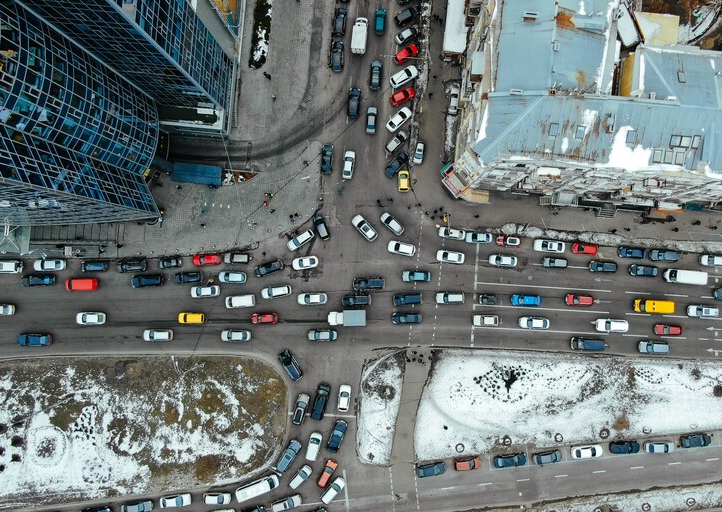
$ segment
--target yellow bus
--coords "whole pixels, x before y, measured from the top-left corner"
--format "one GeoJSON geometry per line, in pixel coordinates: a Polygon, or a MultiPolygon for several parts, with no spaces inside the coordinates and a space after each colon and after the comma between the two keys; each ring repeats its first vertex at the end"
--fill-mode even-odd
{"type": "Polygon", "coordinates": [[[662,314],[672,314],[675,310],[675,304],[673,301],[661,300],[652,300],[639,298],[634,300],[634,312],[640,312],[662,314]]]}

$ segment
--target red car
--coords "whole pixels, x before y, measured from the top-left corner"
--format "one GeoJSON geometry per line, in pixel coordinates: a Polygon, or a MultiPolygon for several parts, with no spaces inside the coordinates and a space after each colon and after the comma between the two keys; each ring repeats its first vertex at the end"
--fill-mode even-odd
{"type": "Polygon", "coordinates": [[[193,256],[192,262],[195,266],[218,265],[222,263],[222,258],[220,254],[198,254],[193,256]]]}
{"type": "Polygon", "coordinates": [[[409,87],[395,93],[391,96],[389,100],[392,106],[398,106],[414,98],[415,96],[415,91],[413,87],[409,87]]]}
{"type": "Polygon", "coordinates": [[[683,331],[681,326],[677,325],[665,324],[654,324],[654,333],[658,335],[677,336],[681,335],[683,331]]]}
{"type": "Polygon", "coordinates": [[[520,245],[521,241],[519,237],[510,236],[508,235],[498,235],[495,240],[495,245],[502,247],[516,247],[520,245]]]}
{"type": "Polygon", "coordinates": [[[593,256],[597,254],[598,248],[596,245],[579,243],[572,244],[572,253],[577,254],[581,254],[593,256]]]}
{"type": "Polygon", "coordinates": [[[274,312],[275,313],[254,313],[251,318],[251,322],[254,324],[260,324],[264,323],[277,324],[279,320],[278,314],[274,312]]]}
{"type": "Polygon", "coordinates": [[[587,295],[570,294],[565,295],[565,303],[569,306],[592,306],[594,303],[594,297],[587,295]]]}
{"type": "Polygon", "coordinates": [[[469,458],[457,459],[454,460],[454,466],[456,471],[464,471],[478,469],[481,467],[481,462],[480,458],[476,457],[467,457],[469,458]]]}
{"type": "Polygon", "coordinates": [[[322,488],[326,487],[331,477],[338,467],[338,463],[333,459],[329,459],[326,463],[317,482],[317,485],[322,488]]]}
{"type": "Polygon", "coordinates": [[[400,64],[404,62],[408,59],[415,56],[419,54],[419,49],[416,44],[412,44],[407,46],[396,53],[393,59],[396,64],[400,64]]]}

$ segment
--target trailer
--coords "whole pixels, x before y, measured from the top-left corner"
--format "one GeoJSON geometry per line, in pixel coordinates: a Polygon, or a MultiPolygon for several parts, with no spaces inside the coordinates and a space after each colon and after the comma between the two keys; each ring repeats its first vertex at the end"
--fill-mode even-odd
{"type": "Polygon", "coordinates": [[[366,326],[366,310],[345,310],[341,312],[328,312],[328,323],[333,326],[360,327],[366,326]]]}

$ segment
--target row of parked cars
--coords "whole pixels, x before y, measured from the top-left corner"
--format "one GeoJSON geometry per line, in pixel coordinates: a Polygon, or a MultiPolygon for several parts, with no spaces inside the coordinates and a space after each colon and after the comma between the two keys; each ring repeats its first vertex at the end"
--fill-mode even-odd
{"type": "MultiPolygon", "coordinates": [[[[493,467],[499,469],[517,467],[526,465],[528,460],[527,454],[523,452],[517,452],[494,456],[492,460],[493,467]]],[[[604,450],[601,444],[593,444],[570,447],[571,460],[580,460],[598,458],[604,456],[604,450]]],[[[705,433],[694,433],[680,436],[679,445],[684,448],[706,447],[711,444],[711,436],[705,433]]],[[[534,453],[531,458],[534,463],[541,466],[556,463],[563,460],[562,449],[553,449],[534,453]]],[[[608,447],[610,454],[632,454],[640,452],[640,445],[638,441],[613,441],[609,443],[608,447]]],[[[674,452],[675,445],[673,441],[664,440],[643,442],[643,451],[652,454],[665,454],[674,452]]],[[[439,475],[445,473],[446,465],[442,460],[416,466],[416,473],[418,477],[426,477],[439,475]]],[[[453,460],[454,469],[458,471],[474,470],[481,468],[481,459],[477,457],[465,457],[453,460]]]]}

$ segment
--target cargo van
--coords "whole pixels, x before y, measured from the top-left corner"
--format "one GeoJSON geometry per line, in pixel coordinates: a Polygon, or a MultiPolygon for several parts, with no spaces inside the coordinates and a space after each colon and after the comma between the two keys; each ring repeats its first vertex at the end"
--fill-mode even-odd
{"type": "Polygon", "coordinates": [[[572,337],[570,344],[571,349],[575,350],[586,351],[604,351],[607,345],[604,341],[600,339],[596,339],[581,337],[572,337]]]}
{"type": "Polygon", "coordinates": [[[0,273],[21,273],[23,269],[23,263],[18,260],[4,260],[0,262],[0,273]]]}
{"type": "Polygon", "coordinates": [[[182,312],[178,314],[178,322],[182,324],[205,324],[205,314],[196,312],[182,312]]]}
{"type": "Polygon", "coordinates": [[[368,19],[366,18],[360,17],[355,20],[352,32],[351,49],[351,53],[358,55],[364,55],[366,51],[368,19]]]}
{"type": "Polygon", "coordinates": [[[226,308],[230,309],[251,307],[255,306],[255,295],[251,294],[245,294],[247,295],[230,296],[226,298],[226,308]]]}
{"type": "Polygon", "coordinates": [[[663,277],[667,282],[674,283],[678,283],[694,285],[707,285],[708,276],[707,272],[678,269],[668,269],[663,273],[663,277]]]}
{"type": "Polygon", "coordinates": [[[277,475],[272,474],[244,486],[238,488],[235,492],[237,501],[241,503],[257,497],[269,492],[279,486],[279,479],[277,475]]]}
{"type": "Polygon", "coordinates": [[[99,285],[99,280],[96,278],[72,278],[66,280],[65,286],[66,290],[71,291],[94,291],[98,289],[99,285]]]}
{"type": "Polygon", "coordinates": [[[638,298],[634,300],[633,307],[635,312],[640,312],[662,314],[672,314],[675,310],[675,304],[673,301],[661,300],[651,300],[638,298]]]}

